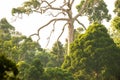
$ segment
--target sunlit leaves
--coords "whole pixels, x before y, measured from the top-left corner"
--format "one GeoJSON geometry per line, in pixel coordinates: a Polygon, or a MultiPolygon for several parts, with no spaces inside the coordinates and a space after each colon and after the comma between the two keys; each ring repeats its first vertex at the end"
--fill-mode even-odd
{"type": "Polygon", "coordinates": [[[111,24],[112,22],[112,27],[115,28],[120,31],[120,17],[118,17],[120,16],[116,17],[112,20],[111,24]]]}
{"type": "Polygon", "coordinates": [[[118,15],[116,16],[120,16],[120,0],[116,0],[115,5],[115,7],[114,12],[118,15]]]}
{"type": "Polygon", "coordinates": [[[25,9],[24,7],[18,7],[17,9],[15,8],[12,9],[12,15],[15,16],[13,15],[17,13],[20,14],[25,13],[29,15],[31,12],[32,14],[32,10],[29,8],[25,9]]]}

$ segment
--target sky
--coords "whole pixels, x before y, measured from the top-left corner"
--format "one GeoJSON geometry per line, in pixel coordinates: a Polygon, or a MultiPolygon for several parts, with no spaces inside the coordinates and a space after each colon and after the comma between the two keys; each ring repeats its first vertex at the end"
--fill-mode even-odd
{"type": "MultiPolygon", "coordinates": [[[[18,31],[22,33],[22,34],[28,36],[32,34],[37,32],[37,29],[51,19],[51,17],[47,15],[42,15],[35,13],[28,16],[29,15],[23,15],[22,19],[16,19],[18,20],[14,21],[13,22],[14,18],[11,13],[12,8],[14,8],[22,5],[23,2],[27,0],[0,0],[0,11],[1,9],[0,15],[0,19],[5,18],[9,21],[8,22],[14,26],[17,32],[18,31]]],[[[47,39],[48,35],[49,37],[50,31],[52,28],[52,24],[51,27],[48,27],[42,30],[41,32],[41,36],[40,45],[44,48],[45,48],[48,41],[47,39]]],[[[56,31],[53,34],[51,38],[49,46],[47,46],[48,48],[52,47],[52,44],[56,41],[58,36],[62,30],[62,28],[60,27],[55,28],[56,31]]],[[[113,14],[113,12],[112,12],[114,8],[114,1],[116,0],[103,0],[107,3],[108,7],[109,10],[111,11],[109,12],[113,14]]],[[[64,42],[65,44],[65,40],[67,37],[67,29],[65,29],[65,33],[64,31],[62,38],[61,36],[60,40],[63,44],[64,42]]],[[[87,20],[87,18],[80,18],[80,21],[82,21],[82,23],[85,23],[87,27],[88,23],[89,24],[87,20]]],[[[75,2],[76,3],[74,4],[79,3],[80,0],[76,0],[75,2]]],[[[62,23],[58,23],[56,24],[57,26],[61,24],[62,23]]],[[[106,25],[110,25],[109,24],[105,22],[106,25]]],[[[75,11],[73,12],[76,12],[76,10],[74,9],[75,11]]]]}

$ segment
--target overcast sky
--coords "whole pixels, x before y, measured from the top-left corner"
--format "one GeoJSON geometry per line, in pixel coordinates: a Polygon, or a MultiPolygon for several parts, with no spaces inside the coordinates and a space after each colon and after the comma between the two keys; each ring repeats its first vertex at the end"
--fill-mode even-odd
{"type": "MultiPolygon", "coordinates": [[[[14,18],[11,14],[11,9],[14,7],[21,6],[21,4],[25,1],[27,0],[0,0],[0,11],[1,9],[0,15],[0,19],[6,17],[9,22],[15,27],[17,31],[21,32],[23,34],[28,36],[29,35],[36,32],[38,28],[48,21],[48,19],[49,21],[51,17],[50,17],[46,15],[43,16],[39,14],[33,14],[29,16],[25,15],[24,15],[22,19],[17,19],[17,20],[13,22],[12,19],[14,18]]],[[[47,29],[44,29],[42,32],[41,38],[42,38],[40,42],[41,46],[44,47],[45,47],[46,43],[47,43],[47,39],[46,39],[49,35],[49,31],[53,28],[51,27],[47,27],[47,29]]],[[[105,2],[107,2],[109,10],[110,10],[110,13],[112,13],[114,6],[114,1],[116,0],[105,0],[105,2]]],[[[54,42],[57,38],[57,36],[61,31],[62,28],[59,27],[56,32],[54,32],[51,40],[51,44],[54,43],[54,42]]],[[[64,43],[65,41],[66,36],[67,38],[67,31],[63,34],[65,35],[60,38],[60,40],[64,43]]],[[[88,24],[88,22],[84,20],[80,20],[86,23],[87,26],[88,24]]],[[[78,1],[80,0],[76,0],[76,3],[80,2],[78,1]]],[[[51,45],[47,46],[50,47],[51,47],[51,45]]],[[[59,22],[58,25],[60,24],[59,22]]]]}

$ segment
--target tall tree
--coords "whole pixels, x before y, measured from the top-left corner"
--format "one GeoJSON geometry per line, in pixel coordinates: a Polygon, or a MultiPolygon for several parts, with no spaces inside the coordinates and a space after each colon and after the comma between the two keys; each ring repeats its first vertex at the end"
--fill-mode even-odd
{"type": "Polygon", "coordinates": [[[54,43],[51,51],[51,54],[55,55],[56,59],[57,63],[56,61],[58,67],[60,67],[64,60],[65,51],[63,47],[63,44],[59,41],[58,41],[54,43]]]}
{"type": "MultiPolygon", "coordinates": [[[[46,0],[31,0],[24,2],[24,3],[22,7],[14,8],[12,10],[12,14],[14,15],[16,14],[14,13],[19,13],[15,15],[18,15],[18,16],[22,14],[22,13],[27,14],[28,14],[28,15],[34,12],[36,12],[42,14],[48,12],[50,12],[50,15],[54,17],[44,25],[39,28],[37,32],[38,33],[36,33],[32,35],[37,35],[39,38],[40,40],[40,33],[41,29],[46,28],[44,27],[51,25],[49,24],[53,24],[53,31],[52,29],[51,33],[53,32],[56,25],[54,25],[58,22],[61,22],[59,21],[66,23],[62,26],[60,27],[63,27],[62,31],[59,37],[58,36],[58,40],[63,33],[66,26],[68,29],[68,51],[67,51],[69,55],[70,49],[70,43],[73,42],[74,38],[74,26],[75,22],[76,22],[84,27],[84,29],[86,29],[85,26],[77,19],[83,14],[87,11],[88,11],[89,8],[87,7],[90,7],[93,9],[97,9],[96,8],[92,8],[94,6],[95,6],[101,3],[101,0],[86,0],[83,2],[82,0],[82,4],[80,8],[78,13],[73,16],[74,11],[73,13],[73,11],[74,7],[73,9],[73,5],[75,1],[76,0],[54,0],[50,1],[46,0]],[[62,3],[59,5],[54,5],[60,1],[62,3]],[[60,16],[63,15],[63,17],[60,16]]],[[[93,13],[92,11],[93,16],[95,13],[95,12],[93,13]]],[[[101,9],[100,13],[102,11],[101,9]]],[[[103,17],[102,18],[103,20],[103,17]]]]}
{"type": "Polygon", "coordinates": [[[119,72],[120,60],[120,51],[116,46],[116,45],[113,40],[112,40],[107,32],[107,29],[102,25],[97,23],[93,23],[95,24],[90,25],[88,29],[85,34],[79,36],[79,38],[74,41],[71,45],[71,53],[73,53],[68,56],[67,56],[62,67],[66,69],[67,69],[73,73],[76,78],[86,80],[119,80],[120,77],[119,76],[120,70],[119,72]]]}

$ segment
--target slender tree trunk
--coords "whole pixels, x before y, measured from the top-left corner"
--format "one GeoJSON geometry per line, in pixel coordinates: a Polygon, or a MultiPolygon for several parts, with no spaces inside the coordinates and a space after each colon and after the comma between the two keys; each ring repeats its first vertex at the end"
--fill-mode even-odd
{"type": "Polygon", "coordinates": [[[70,44],[73,42],[74,38],[74,25],[73,24],[74,22],[72,14],[73,14],[71,8],[71,6],[69,6],[71,4],[68,4],[68,6],[69,8],[67,12],[69,20],[68,23],[69,23],[68,28],[68,45],[67,49],[68,47],[67,52],[68,56],[70,53],[70,44]]]}
{"type": "Polygon", "coordinates": [[[70,23],[68,27],[68,49],[67,50],[69,56],[70,53],[70,44],[73,42],[74,38],[74,28],[73,23],[70,23]]]}

